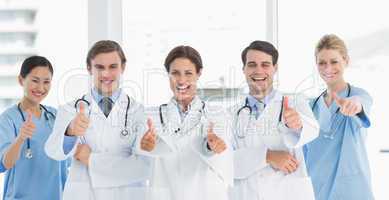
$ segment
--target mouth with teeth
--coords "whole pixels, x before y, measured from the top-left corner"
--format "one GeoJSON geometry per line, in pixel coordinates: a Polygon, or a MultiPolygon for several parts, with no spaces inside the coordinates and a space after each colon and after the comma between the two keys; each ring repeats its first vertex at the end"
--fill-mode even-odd
{"type": "Polygon", "coordinates": [[[267,78],[265,77],[251,77],[251,80],[255,82],[262,82],[267,80],[267,78]]]}
{"type": "Polygon", "coordinates": [[[110,85],[115,81],[111,80],[102,80],[99,82],[103,85],[110,85]]]}
{"type": "Polygon", "coordinates": [[[322,76],[327,79],[331,79],[335,77],[336,77],[337,73],[322,73],[322,76]]]}
{"type": "Polygon", "coordinates": [[[180,93],[184,93],[188,91],[190,89],[190,85],[179,85],[181,86],[176,86],[176,90],[180,93]]]}
{"type": "Polygon", "coordinates": [[[43,97],[46,93],[45,92],[33,91],[31,92],[33,96],[38,98],[43,97]]]}

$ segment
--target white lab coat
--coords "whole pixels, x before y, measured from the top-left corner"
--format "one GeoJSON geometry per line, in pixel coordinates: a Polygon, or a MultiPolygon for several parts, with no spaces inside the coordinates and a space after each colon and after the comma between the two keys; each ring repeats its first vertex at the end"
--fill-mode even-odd
{"type": "MultiPolygon", "coordinates": [[[[130,108],[128,112],[128,129],[131,135],[128,137],[121,137],[120,133],[124,128],[125,114],[127,106],[127,96],[123,90],[115,103],[107,119],[89,92],[84,98],[90,102],[90,123],[88,128],[84,137],[92,151],[89,161],[89,167],[87,167],[75,159],[73,159],[68,178],[64,188],[63,200],[105,200],[146,199],[145,187],[146,179],[151,175],[150,161],[145,157],[137,155],[134,149],[138,136],[144,134],[145,128],[144,107],[131,98],[130,108]]],[[[75,100],[59,108],[53,131],[46,143],[45,150],[48,156],[56,160],[64,160],[74,155],[76,150],[77,145],[80,141],[80,137],[69,153],[65,154],[63,150],[64,133],[69,124],[76,114],[76,110],[74,106],[75,100]]]]}
{"type": "Polygon", "coordinates": [[[314,200],[314,195],[312,185],[310,178],[307,173],[302,148],[303,145],[311,141],[318,136],[319,128],[318,124],[314,117],[307,101],[301,96],[297,96],[289,97],[289,106],[294,107],[302,119],[303,127],[300,133],[296,133],[286,127],[283,122],[279,127],[279,115],[281,110],[282,94],[276,90],[274,97],[270,101],[256,121],[254,113],[250,119],[249,109],[243,109],[238,117],[237,113],[240,108],[245,105],[245,100],[229,109],[233,117],[234,131],[233,143],[234,151],[234,187],[231,191],[231,199],[236,200],[283,200],[287,199],[300,200],[314,200]],[[276,170],[266,163],[266,154],[267,150],[278,150],[287,151],[295,156],[299,163],[298,169],[294,172],[287,175],[280,171],[276,170]]]}
{"type": "Polygon", "coordinates": [[[160,121],[159,107],[151,108],[148,113],[153,120],[157,131],[158,137],[156,148],[151,153],[155,158],[153,176],[151,183],[152,187],[164,189],[166,196],[160,200],[224,200],[228,199],[228,189],[233,183],[233,168],[232,148],[230,144],[229,134],[231,133],[229,115],[225,110],[219,107],[212,107],[206,103],[205,108],[205,116],[200,113],[203,104],[199,98],[195,97],[190,106],[189,112],[182,123],[179,112],[177,103],[173,98],[166,106],[162,107],[163,119],[167,125],[165,131],[160,121]],[[227,149],[220,154],[215,154],[206,150],[206,138],[209,121],[215,124],[214,132],[227,143],[227,149]],[[179,127],[180,129],[179,133],[174,133],[179,127]]]}

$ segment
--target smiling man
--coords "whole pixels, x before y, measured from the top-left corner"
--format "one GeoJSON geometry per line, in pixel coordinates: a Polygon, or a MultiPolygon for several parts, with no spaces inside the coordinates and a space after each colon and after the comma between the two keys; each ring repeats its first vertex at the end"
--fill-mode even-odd
{"type": "Polygon", "coordinates": [[[232,191],[232,199],[241,200],[265,200],[269,199],[273,200],[294,199],[299,200],[314,199],[312,187],[310,179],[307,175],[301,146],[317,137],[319,128],[307,101],[299,96],[289,97],[274,89],[273,80],[278,68],[278,52],[272,44],[264,41],[254,41],[242,51],[243,70],[249,89],[249,95],[241,102],[230,109],[231,113],[234,118],[234,138],[232,143],[234,148],[234,187],[232,191]]]}
{"type": "Polygon", "coordinates": [[[73,101],[59,108],[53,131],[46,144],[46,152],[49,157],[58,160],[63,160],[69,157],[74,157],[70,170],[69,177],[64,190],[63,200],[100,200],[113,199],[117,200],[128,199],[144,199],[146,194],[144,188],[150,169],[148,159],[133,152],[135,142],[138,136],[146,131],[145,119],[143,106],[130,97],[120,87],[120,79],[125,69],[126,59],[121,46],[114,41],[104,40],[94,44],[87,55],[87,68],[93,84],[92,88],[88,93],[73,101]],[[70,138],[74,141],[70,148],[63,144],[64,138],[70,138]]]}

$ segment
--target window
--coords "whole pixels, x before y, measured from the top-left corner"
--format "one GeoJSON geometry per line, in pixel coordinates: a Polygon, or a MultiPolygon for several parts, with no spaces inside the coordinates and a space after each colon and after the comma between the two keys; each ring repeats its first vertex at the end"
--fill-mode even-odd
{"type": "Polygon", "coordinates": [[[252,40],[265,39],[266,29],[266,0],[247,0],[236,2],[223,2],[222,6],[217,2],[203,0],[197,1],[181,1],[177,0],[165,1],[155,1],[147,0],[141,2],[123,1],[123,43],[128,59],[125,77],[130,83],[132,89],[137,88],[133,93],[145,95],[138,98],[146,104],[159,104],[167,101],[170,97],[169,89],[166,73],[163,66],[164,60],[170,50],[178,45],[189,45],[197,49],[202,56],[204,67],[200,83],[200,88],[237,88],[242,86],[243,75],[241,69],[240,53],[252,40]]]}

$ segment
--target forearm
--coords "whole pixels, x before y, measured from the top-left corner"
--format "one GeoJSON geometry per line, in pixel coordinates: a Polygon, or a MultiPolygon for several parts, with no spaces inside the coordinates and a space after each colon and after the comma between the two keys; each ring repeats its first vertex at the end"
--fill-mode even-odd
{"type": "Polygon", "coordinates": [[[6,169],[10,169],[14,166],[16,162],[20,157],[20,151],[24,141],[21,139],[17,138],[9,147],[7,151],[5,153],[3,159],[3,164],[6,169]]]}

